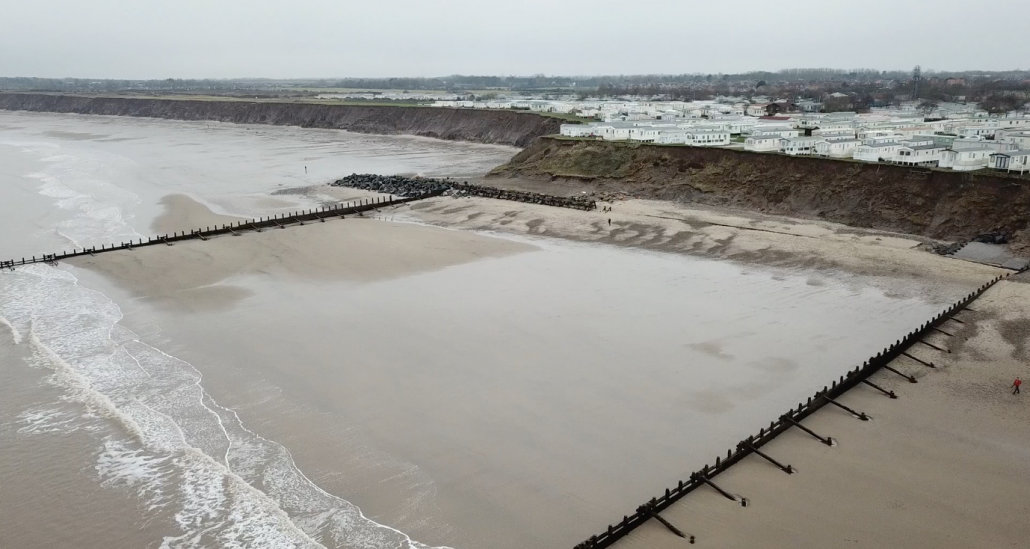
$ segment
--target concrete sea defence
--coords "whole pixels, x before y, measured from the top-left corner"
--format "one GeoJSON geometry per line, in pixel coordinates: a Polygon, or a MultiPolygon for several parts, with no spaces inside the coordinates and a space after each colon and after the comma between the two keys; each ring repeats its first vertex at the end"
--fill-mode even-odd
{"type": "Polygon", "coordinates": [[[378,175],[374,174],[353,174],[330,183],[330,185],[355,188],[399,196],[417,196],[429,193],[446,194],[457,197],[474,196],[577,209],[586,211],[596,209],[596,201],[588,198],[574,197],[562,197],[530,192],[500,189],[464,182],[460,184],[454,181],[429,178],[378,175]]]}
{"type": "Polygon", "coordinates": [[[1030,253],[1030,178],[996,172],[963,172],[749,152],[734,149],[654,145],[543,137],[491,173],[490,178],[514,178],[550,181],[558,195],[563,181],[590,184],[596,193],[623,192],[638,197],[732,207],[779,215],[821,219],[854,226],[907,233],[935,239],[965,242],[985,233],[1004,234],[1013,252],[1030,253]]]}
{"type": "Polygon", "coordinates": [[[407,134],[441,139],[526,147],[538,136],[558,133],[561,120],[526,112],[438,108],[411,106],[338,105],[294,102],[255,101],[82,96],[41,93],[0,93],[0,110],[145,117],[193,121],[214,121],[244,124],[267,124],[343,130],[373,134],[407,134]]]}

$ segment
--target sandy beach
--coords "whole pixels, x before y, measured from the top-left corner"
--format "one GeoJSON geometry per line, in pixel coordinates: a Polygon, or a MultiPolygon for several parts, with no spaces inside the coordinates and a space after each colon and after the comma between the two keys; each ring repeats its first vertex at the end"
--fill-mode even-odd
{"type": "MultiPolygon", "coordinates": [[[[945,354],[927,347],[912,352],[939,367],[932,370],[904,356],[890,365],[919,381],[915,385],[886,370],[875,375],[872,381],[900,396],[894,401],[865,386],[848,392],[840,401],[875,418],[865,423],[840,410],[825,408],[804,422],[817,433],[833,436],[839,445],[829,449],[796,428],[762,448],[771,456],[798,469],[797,475],[786,475],[755,455],[718,477],[718,485],[750,500],[747,509],[728,501],[713,490],[704,489],[684,497],[662,515],[684,532],[697,536],[697,546],[727,548],[761,545],[770,548],[807,547],[917,547],[921,548],[1026,547],[1030,540],[1024,520],[1030,515],[1030,409],[1025,393],[1013,396],[1011,386],[1014,377],[1028,378],[1030,331],[1030,279],[1024,274],[996,285],[960,315],[963,323],[948,322],[953,337],[935,335],[933,342],[953,352],[945,354]]],[[[685,542],[652,520],[614,546],[630,548],[683,547],[685,542]]]]}
{"type": "Polygon", "coordinates": [[[771,216],[664,202],[632,199],[598,206],[612,206],[612,212],[585,212],[477,198],[441,197],[398,208],[395,217],[447,227],[518,235],[553,237],[583,242],[650,250],[730,261],[738,264],[768,266],[827,276],[841,281],[857,276],[867,283],[882,279],[884,288],[902,295],[911,292],[933,295],[949,284],[976,285],[1006,270],[934,255],[919,248],[924,241],[908,235],[856,228],[833,223],[771,216]]]}
{"type": "MultiPolygon", "coordinates": [[[[616,201],[611,212],[586,212],[495,200],[440,197],[344,219],[105,254],[4,272],[0,278],[0,356],[4,358],[0,479],[24,504],[0,500],[0,545],[30,545],[41,538],[33,514],[52,507],[67,520],[49,539],[54,547],[161,546],[178,549],[215,546],[465,548],[570,547],[598,532],[685,475],[1002,270],[930,254],[922,239],[832,224],[641,200],[616,201]],[[31,488],[51,474],[60,505],[31,488]],[[86,525],[97,530],[87,540],[77,536],[86,525]]],[[[1012,546],[1018,517],[1026,515],[1026,450],[1025,413],[995,389],[1027,362],[1025,285],[1012,281],[985,295],[968,325],[960,326],[939,371],[898,365],[921,376],[919,385],[883,378],[902,398],[852,392],[846,402],[876,418],[868,423],[825,409],[808,421],[841,441],[831,450],[790,431],[768,449],[801,471],[792,477],[748,460],[720,481],[755,502],[745,509],[701,491],[681,501],[666,518],[711,546],[895,546],[1012,546]]],[[[351,171],[480,176],[505,149],[299,129],[7,114],[3,196],[30,196],[12,223],[35,223],[40,229],[11,246],[31,250],[189,229],[374,195],[324,184],[351,171]]],[[[650,522],[622,543],[650,547],[684,543],[650,522]]]]}
{"type": "MultiPolygon", "coordinates": [[[[212,398],[285,447],[317,485],[360,506],[369,516],[430,544],[463,547],[569,546],[593,532],[588,526],[618,515],[698,461],[707,458],[768,416],[865,356],[875,340],[889,341],[906,324],[865,323],[859,317],[879,318],[887,306],[911,324],[934,308],[923,304],[951,298],[994,268],[939,258],[911,248],[918,243],[885,235],[842,235],[830,228],[706,214],[718,222],[678,238],[689,254],[634,250],[634,240],[609,236],[597,243],[574,231],[577,215],[599,215],[493,201],[443,198],[356,218],[74,260],[68,263],[101,275],[126,315],[122,322],[147,341],[198,367],[212,398]],[[795,355],[774,343],[778,329],[764,321],[761,338],[744,316],[720,323],[714,310],[696,301],[693,314],[658,304],[680,291],[655,278],[648,261],[678,265],[718,269],[717,274],[797,287],[764,306],[777,311],[803,296],[810,307],[835,288],[860,298],[842,321],[857,338],[827,338],[812,324],[799,329],[812,348],[795,355]],[[777,253],[776,245],[791,246],[792,257],[812,257],[845,242],[856,252],[834,254],[820,270],[805,258],[796,263],[777,253]],[[718,239],[733,261],[723,264],[707,261],[690,239],[718,239]],[[459,231],[475,208],[511,211],[492,224],[459,231]],[[880,264],[834,280],[841,261],[856,255],[880,264]],[[916,275],[936,263],[950,267],[930,285],[916,275]],[[762,248],[757,261],[733,255],[742,247],[762,248]],[[658,292],[628,292],[627,275],[658,292]],[[555,261],[578,253],[585,272],[555,261]],[[743,406],[728,397],[738,383],[750,402],[743,406]],[[703,310],[705,327],[678,328],[703,310]],[[416,216],[450,226],[446,229],[408,222],[416,216]],[[681,360],[695,361],[695,374],[674,365],[681,360]],[[518,233],[520,224],[527,229],[517,240],[487,236],[518,233]],[[778,232],[727,228],[731,222],[778,232]],[[600,366],[607,374],[602,384],[592,372],[600,366]],[[540,298],[520,293],[528,287],[542,293],[540,298]],[[614,262],[640,265],[626,272],[614,262]],[[713,366],[724,369],[713,384],[713,366]],[[447,328],[430,328],[446,317],[447,328]]],[[[165,212],[154,224],[170,229],[217,223],[221,218],[183,196],[164,199],[165,212]]],[[[794,315],[830,326],[837,321],[817,307],[794,315]]],[[[623,206],[642,216],[672,213],[646,204],[623,206]]],[[[721,290],[712,305],[735,308],[721,290]]],[[[104,282],[79,274],[89,286],[104,288],[104,282]]]]}

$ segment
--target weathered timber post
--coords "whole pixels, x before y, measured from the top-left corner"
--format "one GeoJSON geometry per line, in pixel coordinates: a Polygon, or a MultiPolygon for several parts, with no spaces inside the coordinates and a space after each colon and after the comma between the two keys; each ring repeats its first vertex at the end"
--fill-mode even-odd
{"type": "Polygon", "coordinates": [[[861,382],[881,392],[892,399],[898,398],[896,394],[892,391],[888,391],[880,387],[867,379],[863,379],[861,382]]]}
{"type": "Polygon", "coordinates": [[[773,458],[762,452],[750,442],[741,442],[738,446],[738,448],[742,449],[746,448],[751,450],[752,452],[768,461],[787,474],[793,474],[795,471],[791,465],[784,465],[773,458]]]}
{"type": "Polygon", "coordinates": [[[781,420],[788,422],[801,429],[817,439],[821,442],[829,446],[832,446],[832,437],[823,437],[819,435],[805,426],[788,415],[781,416],[781,420]]]}
{"type": "Polygon", "coordinates": [[[912,376],[907,375],[895,369],[887,364],[883,364],[883,368],[900,376],[906,379],[911,383],[918,383],[918,381],[912,376]]]}
{"type": "Polygon", "coordinates": [[[901,354],[916,361],[928,367],[933,368],[937,367],[931,362],[927,362],[920,359],[910,354],[906,350],[901,354]]]}
{"type": "Polygon", "coordinates": [[[826,395],[822,395],[822,398],[828,402],[850,413],[855,416],[864,421],[867,421],[871,418],[864,413],[858,412],[838,402],[826,395]]]}
{"type": "Polygon", "coordinates": [[[939,351],[947,353],[951,353],[951,351],[937,346],[920,339],[918,342],[935,349],[939,351]]]}
{"type": "Polygon", "coordinates": [[[703,473],[694,473],[697,479],[712,487],[714,489],[729,500],[736,502],[738,501],[736,497],[721,488],[709,479],[707,478],[707,474],[703,473]]]}

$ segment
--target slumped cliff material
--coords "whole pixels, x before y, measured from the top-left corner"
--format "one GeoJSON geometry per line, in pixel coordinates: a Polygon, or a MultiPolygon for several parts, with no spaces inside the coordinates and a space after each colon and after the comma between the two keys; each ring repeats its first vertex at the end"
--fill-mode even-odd
{"type": "Polygon", "coordinates": [[[983,233],[998,231],[1008,234],[1015,250],[1030,251],[1030,179],[986,170],[968,173],[775,154],[753,153],[739,150],[545,138],[541,138],[491,174],[495,176],[549,178],[558,186],[563,178],[595,182],[599,190],[625,191],[640,197],[744,208],[779,215],[818,218],[855,226],[902,232],[946,240],[967,240],[983,233]]]}
{"type": "Polygon", "coordinates": [[[344,130],[363,133],[384,134],[406,134],[443,139],[526,147],[538,136],[558,133],[561,121],[530,113],[511,111],[495,111],[404,106],[333,105],[290,102],[253,102],[230,100],[190,100],[117,97],[97,97],[32,93],[0,93],[0,109],[45,112],[129,116],[197,121],[215,121],[246,124],[268,124],[344,130]]]}

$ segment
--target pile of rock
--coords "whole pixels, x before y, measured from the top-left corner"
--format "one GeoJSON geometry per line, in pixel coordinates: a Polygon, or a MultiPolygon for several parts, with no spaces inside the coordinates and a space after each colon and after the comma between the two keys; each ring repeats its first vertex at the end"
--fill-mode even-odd
{"type": "Polygon", "coordinates": [[[966,243],[964,242],[960,242],[956,243],[944,243],[940,244],[936,243],[932,243],[929,245],[930,251],[939,255],[943,255],[948,256],[958,251],[964,247],[966,243]]]}
{"type": "Polygon", "coordinates": [[[530,192],[506,190],[490,187],[430,178],[376,175],[377,174],[353,174],[335,181],[329,185],[355,188],[397,196],[408,197],[434,193],[446,193],[457,197],[474,196],[500,199],[585,210],[596,210],[596,203],[593,199],[576,197],[560,197],[530,192]]]}
{"type": "Polygon", "coordinates": [[[991,244],[1005,244],[1008,242],[1009,238],[1007,234],[1003,232],[992,232],[986,233],[977,236],[972,239],[973,242],[977,242],[991,244]]]}
{"type": "Polygon", "coordinates": [[[330,183],[329,185],[355,188],[403,197],[410,197],[433,193],[445,192],[451,188],[450,184],[438,179],[426,178],[411,178],[400,176],[389,176],[373,174],[353,174],[330,183]]]}

